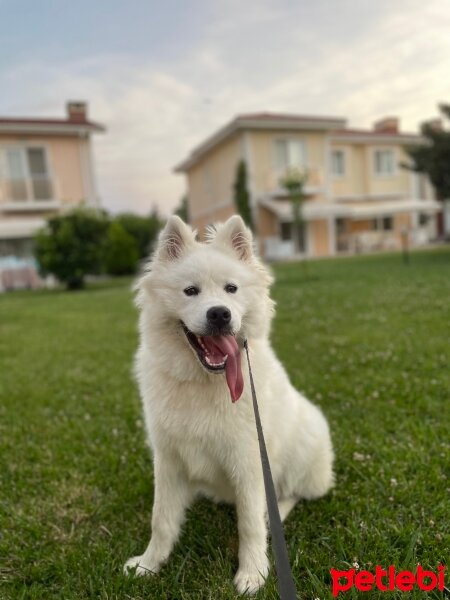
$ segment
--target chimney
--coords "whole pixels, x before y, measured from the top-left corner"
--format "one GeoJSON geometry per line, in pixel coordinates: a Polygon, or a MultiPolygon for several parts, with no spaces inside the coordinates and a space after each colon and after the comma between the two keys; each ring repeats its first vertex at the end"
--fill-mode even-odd
{"type": "Polygon", "coordinates": [[[443,123],[441,118],[433,118],[435,119],[430,119],[423,122],[421,126],[426,126],[430,127],[433,131],[442,131],[443,129],[443,123]]]}
{"type": "Polygon", "coordinates": [[[66,105],[67,117],[70,122],[75,123],[85,123],[87,120],[87,103],[79,101],[69,101],[66,105]]]}
{"type": "Polygon", "coordinates": [[[399,128],[400,126],[398,117],[386,117],[374,123],[374,131],[382,133],[391,133],[395,134],[399,133],[399,128]]]}

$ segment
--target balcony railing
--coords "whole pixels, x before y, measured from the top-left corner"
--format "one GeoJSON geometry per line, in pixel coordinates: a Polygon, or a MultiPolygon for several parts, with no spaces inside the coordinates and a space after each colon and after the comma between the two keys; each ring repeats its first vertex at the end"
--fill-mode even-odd
{"type": "MultiPolygon", "coordinates": [[[[305,170],[307,174],[307,178],[304,187],[304,191],[306,195],[314,195],[321,191],[325,185],[325,180],[323,170],[318,167],[306,167],[305,170]]],[[[286,173],[286,172],[274,170],[268,170],[265,174],[264,181],[265,189],[276,195],[285,194],[286,192],[281,186],[280,181],[286,173]]]]}
{"type": "Polygon", "coordinates": [[[39,211],[39,203],[46,204],[55,200],[55,184],[53,180],[46,176],[42,176],[25,179],[6,179],[0,180],[0,206],[8,206],[17,207],[17,210],[21,210],[21,207],[27,208],[31,205],[39,211]]]}

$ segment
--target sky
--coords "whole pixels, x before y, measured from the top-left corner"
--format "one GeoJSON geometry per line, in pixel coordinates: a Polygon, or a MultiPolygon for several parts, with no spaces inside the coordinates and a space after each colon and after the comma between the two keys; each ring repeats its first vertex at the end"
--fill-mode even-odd
{"type": "Polygon", "coordinates": [[[450,2],[439,0],[345,0],[304,2],[287,0],[203,0],[154,2],[150,0],[39,0],[0,0],[0,116],[63,117],[66,100],[87,100],[90,118],[106,125],[108,133],[95,136],[94,151],[99,194],[104,207],[113,212],[130,211],[147,214],[155,207],[165,216],[177,207],[186,189],[185,176],[173,173],[173,167],[207,136],[240,113],[265,111],[346,117],[353,127],[370,127],[375,120],[387,115],[399,115],[402,129],[416,132],[419,122],[437,115],[437,103],[450,101],[450,2]]]}

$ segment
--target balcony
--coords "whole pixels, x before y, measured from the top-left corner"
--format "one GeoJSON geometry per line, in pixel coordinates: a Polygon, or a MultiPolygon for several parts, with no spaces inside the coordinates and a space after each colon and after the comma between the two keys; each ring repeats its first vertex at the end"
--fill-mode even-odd
{"type": "MultiPolygon", "coordinates": [[[[323,193],[325,188],[325,179],[323,169],[313,166],[309,166],[305,168],[308,176],[303,190],[306,196],[313,196],[323,193]]],[[[280,185],[280,180],[285,174],[285,172],[273,169],[264,173],[263,181],[265,189],[270,196],[275,197],[283,197],[288,195],[287,191],[280,185]]]]}
{"type": "Polygon", "coordinates": [[[60,207],[60,202],[55,199],[55,182],[50,178],[46,176],[41,176],[25,179],[4,179],[0,180],[0,212],[13,212],[44,211],[60,207]]]}

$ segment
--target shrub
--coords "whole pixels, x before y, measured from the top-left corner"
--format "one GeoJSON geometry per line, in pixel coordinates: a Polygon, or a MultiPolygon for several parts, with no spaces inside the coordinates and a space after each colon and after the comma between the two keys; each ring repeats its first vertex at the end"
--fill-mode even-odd
{"type": "Polygon", "coordinates": [[[134,238],[137,244],[138,251],[140,259],[147,257],[152,250],[152,246],[156,238],[161,227],[161,223],[158,217],[155,215],[144,217],[130,213],[124,213],[117,216],[115,220],[121,225],[126,232],[134,238]]]}
{"type": "Polygon", "coordinates": [[[120,222],[117,220],[111,223],[108,229],[105,251],[105,266],[107,274],[116,275],[120,275],[131,274],[135,272],[138,264],[139,256],[138,245],[134,237],[127,232],[120,222]]]}
{"type": "Polygon", "coordinates": [[[35,239],[35,253],[42,274],[53,274],[61,281],[65,283],[68,289],[76,289],[83,288],[86,274],[99,274],[102,270],[105,241],[109,223],[105,214],[86,208],[79,208],[68,214],[51,218],[48,222],[46,227],[38,233],[35,239]]]}

